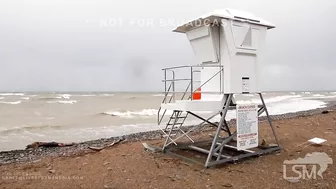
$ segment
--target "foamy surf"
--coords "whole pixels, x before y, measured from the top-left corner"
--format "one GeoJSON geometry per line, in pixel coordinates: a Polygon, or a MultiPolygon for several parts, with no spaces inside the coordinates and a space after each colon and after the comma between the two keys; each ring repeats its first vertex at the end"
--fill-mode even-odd
{"type": "Polygon", "coordinates": [[[47,103],[53,104],[57,103],[62,104],[74,104],[78,102],[76,100],[72,100],[64,101],[60,100],[62,101],[48,101],[47,103]]]}
{"type": "Polygon", "coordinates": [[[16,105],[21,103],[21,101],[11,101],[13,102],[7,101],[0,101],[0,104],[7,104],[16,105]]]}
{"type": "MultiPolygon", "coordinates": [[[[326,107],[326,103],[321,101],[315,100],[294,99],[293,99],[280,103],[275,103],[267,105],[267,108],[270,115],[279,115],[289,113],[293,113],[297,112],[310,110],[319,108],[323,108],[326,107]]],[[[228,120],[236,118],[236,111],[234,110],[229,110],[226,117],[227,119],[228,120]]],[[[219,121],[221,116],[217,116],[212,119],[212,121],[219,121]]],[[[261,116],[265,116],[266,115],[265,111],[261,116]]]]}
{"type": "Polygon", "coordinates": [[[116,116],[126,118],[131,118],[140,116],[143,117],[147,117],[157,115],[157,109],[142,109],[144,110],[136,111],[113,111],[101,113],[105,115],[116,116]]]}
{"type": "Polygon", "coordinates": [[[0,96],[23,96],[26,94],[22,93],[0,93],[0,96]]]}
{"type": "Polygon", "coordinates": [[[70,99],[71,95],[67,94],[62,94],[57,97],[55,98],[69,99],[70,99]]]}
{"type": "Polygon", "coordinates": [[[313,97],[325,97],[325,95],[318,94],[314,94],[313,97]]]}
{"type": "Polygon", "coordinates": [[[288,113],[292,113],[296,112],[309,110],[313,109],[326,107],[326,103],[321,101],[315,100],[310,100],[296,99],[298,100],[293,100],[289,102],[286,102],[279,104],[270,105],[268,109],[269,109],[269,113],[272,115],[278,115],[288,113]]]}
{"type": "MultiPolygon", "coordinates": [[[[104,112],[101,114],[106,115],[115,116],[123,118],[129,118],[146,117],[150,117],[157,116],[158,114],[158,109],[142,109],[144,110],[134,111],[110,111],[104,112]]],[[[208,114],[212,112],[210,111],[195,111],[195,113],[202,114],[208,114]]],[[[171,110],[166,110],[165,115],[165,116],[169,116],[174,112],[171,110]]],[[[163,115],[164,111],[164,109],[163,108],[160,112],[160,115],[163,115]]]]}
{"type": "MultiPolygon", "coordinates": [[[[283,101],[296,98],[300,98],[303,96],[299,95],[287,95],[283,96],[277,96],[270,98],[268,98],[264,99],[264,100],[266,104],[270,103],[274,103],[283,101]]],[[[260,104],[261,102],[260,98],[255,98],[257,99],[245,100],[236,101],[237,104],[247,104],[251,103],[260,104]]]]}
{"type": "Polygon", "coordinates": [[[91,94],[84,94],[82,95],[77,95],[75,96],[84,97],[93,97],[97,95],[91,94]]]}

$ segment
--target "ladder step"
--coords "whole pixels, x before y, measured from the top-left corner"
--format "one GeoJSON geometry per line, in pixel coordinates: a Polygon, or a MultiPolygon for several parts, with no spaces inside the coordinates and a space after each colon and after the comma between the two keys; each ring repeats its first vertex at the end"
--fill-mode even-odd
{"type": "Polygon", "coordinates": [[[183,119],[188,117],[184,116],[182,117],[169,117],[172,119],[178,119],[183,118],[183,119]]]}
{"type": "Polygon", "coordinates": [[[172,123],[168,123],[167,126],[172,125],[182,125],[184,123],[182,122],[180,123],[174,123],[176,124],[172,123]]]}

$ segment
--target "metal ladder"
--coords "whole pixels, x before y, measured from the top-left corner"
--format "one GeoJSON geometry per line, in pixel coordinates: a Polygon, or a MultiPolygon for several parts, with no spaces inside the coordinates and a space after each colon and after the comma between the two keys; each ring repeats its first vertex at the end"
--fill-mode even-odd
{"type": "Polygon", "coordinates": [[[163,149],[167,146],[173,143],[177,146],[176,141],[178,138],[175,139],[175,140],[171,137],[178,137],[179,134],[185,135],[187,138],[193,142],[194,142],[182,128],[183,125],[185,121],[188,116],[188,112],[178,111],[180,110],[174,110],[166,125],[164,129],[160,129],[165,133],[162,137],[166,137],[165,144],[164,142],[163,149]]]}

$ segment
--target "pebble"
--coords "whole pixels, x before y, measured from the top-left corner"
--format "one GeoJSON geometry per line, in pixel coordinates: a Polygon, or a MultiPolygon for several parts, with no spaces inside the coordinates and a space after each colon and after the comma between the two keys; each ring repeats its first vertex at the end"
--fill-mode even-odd
{"type": "Polygon", "coordinates": [[[35,163],[42,161],[40,160],[42,159],[38,159],[31,162],[35,163]]]}
{"type": "Polygon", "coordinates": [[[176,174],[175,177],[180,180],[184,179],[183,178],[183,176],[178,174],[176,174]]]}
{"type": "Polygon", "coordinates": [[[104,188],[107,189],[113,189],[115,187],[108,185],[104,185],[104,188]]]}
{"type": "Polygon", "coordinates": [[[103,165],[108,165],[110,163],[108,162],[104,162],[103,165]]]}
{"type": "Polygon", "coordinates": [[[55,170],[50,170],[47,172],[51,173],[55,173],[55,170]]]}
{"type": "Polygon", "coordinates": [[[114,168],[108,167],[107,170],[112,170],[114,168]]]}
{"type": "Polygon", "coordinates": [[[222,184],[223,187],[233,187],[233,185],[228,183],[226,184],[222,184]]]}

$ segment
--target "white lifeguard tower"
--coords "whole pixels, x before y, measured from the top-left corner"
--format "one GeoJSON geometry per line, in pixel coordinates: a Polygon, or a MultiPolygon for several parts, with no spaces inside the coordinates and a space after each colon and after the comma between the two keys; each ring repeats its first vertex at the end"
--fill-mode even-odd
{"type": "Polygon", "coordinates": [[[280,149],[268,112],[258,85],[258,71],[259,65],[258,61],[263,49],[267,30],[275,28],[274,25],[249,13],[230,9],[224,9],[215,11],[190,21],[176,28],[174,32],[185,33],[190,43],[198,62],[194,65],[173,67],[163,69],[164,73],[165,95],[158,113],[158,124],[160,125],[167,110],[174,111],[162,132],[163,131],[166,138],[162,150],[171,152],[181,147],[208,154],[205,165],[207,167],[230,161],[234,161],[246,157],[272,152],[280,149]],[[234,94],[247,94],[250,93],[259,94],[262,104],[256,107],[256,118],[265,112],[275,139],[277,146],[257,151],[250,149],[255,148],[260,144],[246,145],[246,148],[239,146],[241,143],[234,145],[228,143],[237,142],[237,131],[239,135],[239,128],[238,124],[235,133],[228,125],[225,119],[228,110],[242,108],[237,106],[233,97],[234,94]],[[217,128],[208,148],[197,146],[198,142],[192,139],[191,132],[196,130],[205,125],[207,123],[217,128]],[[188,115],[191,115],[202,120],[200,125],[185,127],[184,123],[188,115]],[[187,81],[186,89],[180,92],[175,89],[178,81],[187,81]],[[235,156],[224,154],[225,148],[234,149],[241,154],[235,156]],[[208,118],[203,118],[196,113],[200,111],[210,111],[214,113],[208,118]],[[184,74],[182,78],[176,78],[176,70],[186,69],[188,74],[184,74]],[[208,121],[219,114],[221,118],[218,124],[208,121]],[[187,138],[189,143],[180,144],[176,141],[183,138],[187,138]],[[200,73],[200,81],[195,79],[197,73],[200,73]],[[223,131],[229,136],[226,137],[220,136],[223,131]],[[171,72],[171,77],[167,77],[171,72]]]}

